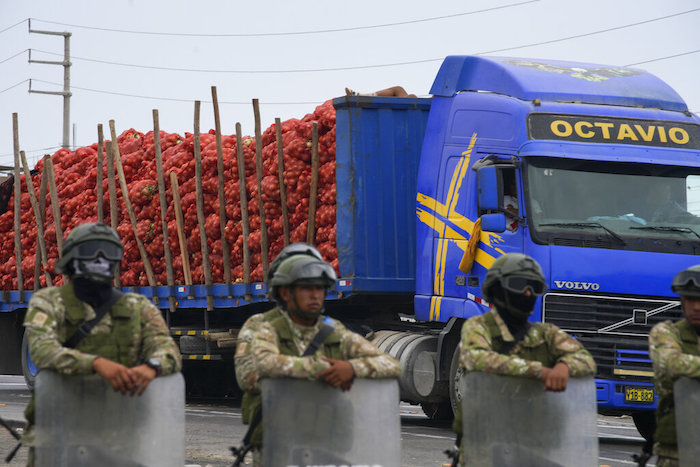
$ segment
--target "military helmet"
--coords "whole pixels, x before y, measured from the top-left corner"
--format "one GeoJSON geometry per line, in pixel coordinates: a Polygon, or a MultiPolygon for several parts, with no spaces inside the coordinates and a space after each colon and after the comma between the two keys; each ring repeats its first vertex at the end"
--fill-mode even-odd
{"type": "Polygon", "coordinates": [[[671,290],[681,296],[696,297],[700,297],[700,265],[696,265],[684,270],[680,272],[673,278],[671,290]]]}
{"type": "Polygon", "coordinates": [[[510,253],[502,256],[495,260],[493,264],[487,273],[482,286],[482,292],[486,301],[493,301],[493,297],[491,291],[494,285],[499,284],[505,289],[511,292],[521,294],[529,288],[534,296],[544,295],[546,285],[544,276],[540,266],[534,259],[526,255],[518,253],[510,253]]]}
{"type": "Polygon", "coordinates": [[[61,252],[63,256],[56,262],[55,269],[58,273],[66,274],[70,271],[67,268],[73,259],[88,260],[95,259],[100,253],[106,259],[113,262],[117,262],[121,261],[123,253],[123,245],[116,231],[104,224],[98,222],[78,225],[70,232],[63,244],[61,252]]]}
{"type": "Polygon", "coordinates": [[[337,277],[334,269],[330,264],[313,256],[296,254],[287,258],[280,263],[270,281],[273,297],[279,299],[278,292],[278,288],[285,286],[290,287],[296,285],[319,285],[328,288],[335,284],[337,277]]]}
{"type": "Polygon", "coordinates": [[[267,278],[268,282],[271,280],[282,261],[294,255],[305,255],[317,258],[319,260],[323,261],[323,258],[321,254],[314,246],[301,242],[297,242],[284,247],[272,262],[269,269],[267,278]]]}

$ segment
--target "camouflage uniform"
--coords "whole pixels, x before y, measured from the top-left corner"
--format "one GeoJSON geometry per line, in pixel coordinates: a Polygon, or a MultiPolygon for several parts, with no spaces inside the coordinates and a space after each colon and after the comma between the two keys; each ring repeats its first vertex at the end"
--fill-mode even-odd
{"type": "MultiPolygon", "coordinates": [[[[319,317],[316,324],[311,327],[301,326],[293,322],[287,313],[276,308],[266,313],[255,315],[248,320],[239,334],[243,341],[239,343],[236,354],[236,375],[239,383],[247,391],[242,406],[244,423],[250,424],[260,405],[260,395],[261,379],[287,377],[315,380],[318,373],[331,366],[321,356],[349,361],[357,378],[395,378],[400,376],[402,370],[398,361],[393,357],[380,351],[377,347],[358,334],[348,330],[339,322],[334,320],[335,327],[317,353],[311,356],[300,357],[323,326],[323,318],[319,317]],[[281,327],[290,333],[293,347],[292,352],[282,348],[279,332],[281,327]]],[[[262,423],[253,431],[252,444],[257,448],[254,452],[254,465],[262,465],[260,449],[262,445],[262,423]]]]}
{"type": "Polygon", "coordinates": [[[504,375],[520,376],[537,379],[541,376],[543,366],[551,368],[558,362],[566,362],[571,377],[578,377],[595,375],[596,365],[591,355],[582,345],[556,326],[549,323],[533,323],[523,338],[505,355],[498,353],[499,348],[514,339],[498,312],[494,309],[488,313],[468,319],[462,326],[460,348],[460,366],[467,371],[480,371],[504,375]]]}
{"type": "MultiPolygon", "coordinates": [[[[255,334],[251,343],[251,350],[259,378],[270,378],[289,377],[315,380],[318,373],[331,366],[321,358],[321,351],[310,357],[300,357],[281,355],[279,349],[279,339],[276,331],[269,322],[265,322],[255,334]]],[[[335,324],[334,332],[340,338],[340,359],[348,361],[352,365],[356,378],[395,378],[401,375],[401,367],[398,361],[393,357],[380,351],[377,347],[358,334],[347,329],[339,322],[334,320],[335,324]]],[[[298,325],[291,320],[288,314],[283,312],[281,316],[289,326],[299,355],[303,353],[323,325],[320,317],[315,326],[307,327],[298,325]]]]}
{"type": "Polygon", "coordinates": [[[237,381],[239,386],[246,394],[249,393],[259,394],[261,390],[259,379],[250,350],[250,345],[254,337],[264,322],[281,316],[279,308],[275,308],[264,313],[258,313],[251,316],[244,324],[238,334],[237,339],[237,344],[235,356],[235,372],[237,381]]]}
{"type": "Polygon", "coordinates": [[[655,325],[649,336],[649,348],[654,370],[654,383],[659,396],[659,402],[657,412],[657,429],[654,435],[656,442],[653,452],[660,456],[656,466],[671,467],[678,465],[678,452],[677,448],[673,396],[673,385],[678,378],[683,376],[693,378],[700,379],[700,340],[696,331],[685,318],[676,322],[666,321],[655,325]]]}
{"type": "MultiPolygon", "coordinates": [[[[136,366],[148,358],[156,358],[162,363],[162,376],[180,371],[182,365],[180,352],[172,338],[159,310],[144,296],[133,293],[125,293],[104,317],[74,349],[62,346],[83,322],[93,319],[96,315],[92,307],[75,296],[71,282],[61,287],[50,287],[37,291],[31,298],[24,323],[32,359],[37,368],[54,370],[65,375],[88,375],[93,373],[92,364],[97,357],[104,357],[129,367],[136,366]]],[[[33,398],[26,413],[29,423],[22,442],[28,445],[33,445],[33,398]]]]}
{"type": "MultiPolygon", "coordinates": [[[[510,376],[518,376],[535,379],[540,379],[543,366],[550,368],[560,362],[566,363],[571,377],[593,376],[596,371],[596,365],[591,355],[582,345],[556,326],[549,323],[532,323],[524,337],[504,355],[498,351],[504,346],[512,345],[514,338],[495,307],[492,311],[469,319],[464,323],[461,331],[460,352],[460,366],[465,372],[478,371],[510,376]]],[[[453,425],[453,431],[462,436],[462,409],[460,404],[453,425]]],[[[462,444],[460,450],[460,465],[465,466],[465,457],[462,444]]]]}

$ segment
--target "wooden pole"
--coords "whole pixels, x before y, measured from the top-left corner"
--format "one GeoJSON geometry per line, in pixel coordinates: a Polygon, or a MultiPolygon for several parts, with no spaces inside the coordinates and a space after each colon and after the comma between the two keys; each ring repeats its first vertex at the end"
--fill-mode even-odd
{"type": "Polygon", "coordinates": [[[104,222],[103,201],[103,158],[104,137],[102,124],[97,124],[98,134],[98,142],[97,165],[96,193],[97,197],[97,214],[98,222],[102,223],[104,222]]]}
{"type": "MultiPolygon", "coordinates": [[[[164,247],[164,253],[166,265],[166,277],[168,287],[172,288],[174,285],[174,276],[173,271],[172,256],[169,245],[169,236],[167,220],[167,207],[166,192],[164,176],[160,135],[159,120],[158,110],[153,108],[154,136],[154,147],[158,182],[161,219],[164,247]]],[[[171,290],[169,294],[169,313],[176,312],[176,302],[171,290]]],[[[166,316],[168,325],[170,325],[170,313],[166,316]]]]}
{"type": "MultiPolygon", "coordinates": [[[[126,209],[131,222],[134,235],[144,267],[150,287],[156,286],[151,264],[144,246],[137,233],[137,221],[129,197],[128,190],[119,152],[118,144],[115,143],[117,139],[114,120],[110,120],[109,123],[113,144],[112,145],[112,150],[114,158],[115,166],[117,170],[121,190],[126,209]]],[[[158,297],[154,295],[154,302],[157,302],[158,297]]]]}
{"type": "Polygon", "coordinates": [[[211,87],[214,112],[216,137],[217,157],[218,187],[219,213],[222,248],[223,252],[224,280],[227,285],[231,285],[230,252],[230,248],[225,235],[226,231],[227,219],[225,207],[226,203],[224,188],[224,169],[220,119],[216,86],[211,87]]]}
{"type": "Polygon", "coordinates": [[[25,175],[25,180],[35,218],[37,229],[37,239],[38,249],[37,256],[41,255],[42,264],[44,271],[47,286],[51,286],[52,284],[51,276],[48,269],[48,261],[44,236],[44,230],[43,221],[33,184],[29,167],[24,151],[20,151],[20,154],[23,168],[25,175]]]}
{"type": "Polygon", "coordinates": [[[22,271],[21,231],[21,194],[20,163],[19,138],[18,129],[18,113],[12,113],[13,131],[14,159],[14,180],[13,184],[14,192],[14,238],[16,269],[16,275],[18,283],[19,299],[23,303],[25,300],[24,281],[22,271]]]}
{"type": "Polygon", "coordinates": [[[287,203],[286,188],[284,177],[283,145],[282,137],[281,122],[280,118],[275,118],[275,124],[277,145],[278,167],[279,182],[281,206],[283,221],[283,226],[284,244],[285,246],[289,245],[290,239],[289,223],[287,203]]]}
{"type": "Polygon", "coordinates": [[[307,243],[314,246],[315,240],[315,221],[317,197],[319,170],[318,137],[318,122],[314,121],[312,125],[312,168],[310,192],[309,205],[309,215],[307,235],[307,243]]]}
{"type": "Polygon", "coordinates": [[[179,192],[179,187],[176,173],[173,170],[170,174],[170,180],[172,189],[175,215],[176,215],[177,230],[181,256],[184,280],[186,285],[190,286],[193,284],[191,274],[189,260],[189,255],[186,238],[184,231],[184,220],[182,211],[181,200],[179,192]]]}
{"type": "MultiPolygon", "coordinates": [[[[119,221],[116,188],[114,160],[113,146],[112,141],[107,141],[106,144],[107,158],[108,186],[110,210],[110,222],[111,228],[117,231],[119,221]]],[[[121,283],[120,278],[121,274],[120,271],[121,265],[117,263],[117,270],[115,276],[115,286],[120,287],[121,283]]]]}
{"type": "Polygon", "coordinates": [[[52,159],[48,156],[45,160],[45,165],[47,168],[47,182],[49,190],[49,195],[51,200],[53,217],[54,219],[54,225],[56,232],[56,238],[59,258],[62,257],[62,250],[63,236],[60,207],[60,202],[58,197],[52,159]]]}
{"type": "Polygon", "coordinates": [[[243,244],[243,280],[246,284],[250,283],[250,253],[248,244],[249,230],[248,205],[245,172],[245,167],[241,127],[241,123],[236,123],[236,136],[237,158],[239,177],[241,216],[243,244]]]}
{"type": "MultiPolygon", "coordinates": [[[[48,171],[46,163],[46,159],[51,157],[48,155],[44,155],[44,162],[40,179],[39,209],[39,211],[41,218],[41,224],[43,227],[45,218],[44,216],[46,207],[47,181],[47,175],[48,171]]],[[[35,272],[34,276],[35,284],[34,290],[37,290],[40,282],[40,278],[41,260],[40,255],[36,255],[35,268],[35,272]]]]}
{"type": "MultiPolygon", "coordinates": [[[[207,289],[207,311],[213,311],[213,297],[210,292],[212,283],[205,223],[203,200],[202,175],[201,150],[200,143],[200,101],[195,101],[194,120],[194,146],[195,168],[196,194],[196,201],[197,215],[199,227],[202,258],[202,263],[205,279],[205,285],[207,289]]],[[[208,315],[205,311],[205,329],[208,329],[208,315]]]]}
{"type": "Polygon", "coordinates": [[[262,158],[262,146],[261,127],[259,105],[258,99],[253,99],[253,103],[255,122],[256,158],[256,170],[258,194],[258,200],[260,215],[261,243],[262,266],[263,272],[263,280],[267,280],[269,263],[268,254],[268,240],[266,220],[264,205],[262,198],[262,186],[261,182],[263,177],[262,158]]]}

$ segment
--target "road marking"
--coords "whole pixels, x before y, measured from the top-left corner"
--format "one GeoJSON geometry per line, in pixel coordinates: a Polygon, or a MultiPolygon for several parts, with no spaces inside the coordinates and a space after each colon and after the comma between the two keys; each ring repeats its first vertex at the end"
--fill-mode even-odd
{"type": "Polygon", "coordinates": [[[450,440],[454,438],[452,437],[443,436],[431,435],[414,433],[406,432],[402,431],[401,434],[404,435],[409,435],[413,436],[430,438],[439,439],[446,439],[450,440]]]}

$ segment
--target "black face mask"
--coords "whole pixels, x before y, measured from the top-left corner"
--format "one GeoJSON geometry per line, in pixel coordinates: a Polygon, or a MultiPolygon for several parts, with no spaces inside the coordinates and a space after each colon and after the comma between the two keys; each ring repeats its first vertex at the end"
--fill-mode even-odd
{"type": "Polygon", "coordinates": [[[110,298],[112,286],[101,282],[96,282],[84,277],[77,277],[72,280],[74,293],[78,299],[89,304],[94,307],[98,307],[104,303],[110,298]]]}
{"type": "Polygon", "coordinates": [[[529,296],[519,293],[515,293],[504,289],[500,284],[496,284],[491,288],[492,300],[497,308],[499,314],[507,326],[512,335],[518,335],[528,327],[528,317],[532,314],[537,297],[533,295],[529,296]]]}

